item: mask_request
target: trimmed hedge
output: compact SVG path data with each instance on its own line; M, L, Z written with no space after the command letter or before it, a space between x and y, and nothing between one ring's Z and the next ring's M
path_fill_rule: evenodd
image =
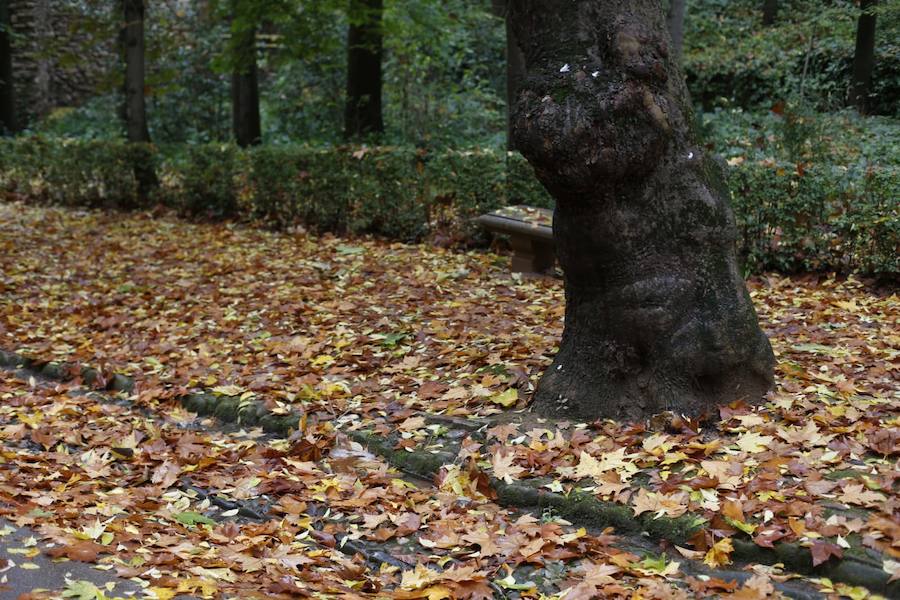
M428 239L447 245L480 245L488 239L471 221L475 216L510 203L552 207L552 200L536 179L530 165L518 154L484 150L432 152L406 147L331 147L264 146L247 150L220 144L165 148L96 141L89 142L20 138L0 142L0 194L65 205L140 208L133 167L151 161L158 166L161 187L154 201L176 208L184 214L206 218L240 218L279 230L299 226L319 232L327 231L351 235L372 234L405 241ZM900 272L900 179L896 168L848 170L828 164L798 169L794 164L745 163L729 170L728 179L740 233L740 247L748 272L774 269L786 272L826 270L896 275Z

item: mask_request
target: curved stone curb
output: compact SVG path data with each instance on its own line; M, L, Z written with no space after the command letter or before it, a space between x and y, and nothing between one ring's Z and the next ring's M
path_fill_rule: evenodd
M503 505L527 508L552 508L571 522L601 528L611 526L621 532L636 534L646 533L653 539L663 539L681 546L704 525L691 516L654 518L648 514L635 517L627 506L599 500L592 495L576 492L565 495L544 490L536 486L519 482L510 484L492 477L491 484L498 496L498 502ZM900 581L889 582L889 576L876 561L850 555L838 560L832 559L814 568L808 548L795 543L779 542L772 549L764 548L744 539L734 538L732 558L740 562L770 564L783 563L788 570L814 577L826 577L834 581L863 587L889 598L900 598ZM222 422L261 428L268 433L287 438L297 427L303 412L295 410L286 415L273 414L258 400L241 400L237 397L201 392L188 394L177 398L184 408L199 415L215 417ZM455 463L457 456L449 452L409 451L395 449L387 437L366 431L346 431L348 437L384 458L398 469L424 479L433 479L443 465ZM100 372L89 367L33 360L16 353L0 350L0 367L21 370L33 375L56 380L72 380L78 375L90 386L99 380ZM135 388L134 379L117 373L108 379L105 390L132 393Z

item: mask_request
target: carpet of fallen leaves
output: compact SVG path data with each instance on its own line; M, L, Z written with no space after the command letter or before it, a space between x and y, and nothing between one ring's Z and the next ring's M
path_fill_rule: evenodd
M419 489L341 438L340 430L368 425L399 430L409 442L436 434L419 415L424 411L460 418L482 418L523 409L561 331L564 300L560 281L510 278L503 257L383 242L269 233L235 226L191 225L173 220L0 205L0 347L47 360L74 361L136 377L139 386L131 408L4 375L0 436L5 445L0 511L18 524L33 524L69 558L98 558L127 575L143 577L162 599L176 590L215 593L385 593L407 597L490 597L501 580L516 594L529 594L504 578L507 566L575 561L555 585L571 598L641 594L645 597L718 593L764 598L772 589L764 573L736 591L681 574L676 563L651 564L619 549L611 536L503 510L482 497L460 469L447 468L439 489ZM808 546L817 564L852 547L882 556L885 572L897 574L900 546L898 510L900 303L896 294L874 291L853 280L771 276L749 282L761 319L779 358L778 386L764 407L727 406L713 428L678 418L662 427L613 423L504 423L488 429L485 443L467 442L462 451L469 462L505 481L540 479L548 489L564 494L578 488L643 513L673 517L692 513L709 525L680 553L716 568L729 564L732 537L743 536L764 547L786 540ZM301 405L309 418L293 443L191 431L194 418L170 403L178 394L197 387L266 401L275 413ZM205 522L203 502L183 486L185 478L237 500L274 497L276 517L260 523ZM379 569L335 551L335 536L379 542L414 539L405 562L416 567Z

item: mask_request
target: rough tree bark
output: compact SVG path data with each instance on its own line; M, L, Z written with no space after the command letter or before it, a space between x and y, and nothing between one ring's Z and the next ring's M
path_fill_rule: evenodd
M766 26L773 25L777 17L779 0L764 0L763 5L762 20L762 24Z
M667 18L668 29L672 40L672 53L675 59L680 61L683 49L684 29L684 25L686 9L686 0L670 0Z
M566 289L565 326L557 356L542 378L535 395L535 409L544 415L584 419L602 417L635 420L666 411L717 418L716 405L739 399L757 403L772 385L774 358L738 269L735 250L736 228L719 167L694 136L684 80L668 49L665 18L659 0L518 0L511 9L514 30L525 55L527 74L516 104L515 128L516 146L533 165L540 180L556 200L554 234Z
M123 4L124 20L123 36L126 68L125 79L126 103L126 127L127 139L132 142L139 142L150 143L150 137L147 122L144 90L145 86L145 52L144 29L144 7L143 0L122 0Z
M12 47L10 37L11 24L9 6L9 0L0 0L0 135L16 132L15 95L12 59Z
M873 10L877 5L877 0L861 0L861 12L858 20L853 68L853 77L850 95L850 104L856 107L861 114L865 114L867 110L867 105L871 80L874 67L874 58L876 23L876 16Z
M256 30L252 28L247 30L236 33L237 39L234 40L235 66L232 75L232 115L233 133L238 146L245 147L261 143L261 125L259 101L257 57L256 52Z
M370 135L383 133L384 129L382 113L382 58L383 36L382 28L383 0L351 0L349 9L350 25L348 29L347 80L345 115L345 139L354 140Z

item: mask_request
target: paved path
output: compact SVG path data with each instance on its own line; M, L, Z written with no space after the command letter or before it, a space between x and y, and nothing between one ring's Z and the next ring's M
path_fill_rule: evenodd
M131 581L116 577L114 572L99 570L86 563L66 560L55 560L48 557L41 551L47 547L45 544L36 544L37 533L28 528L17 528L4 519L0 519L0 562L3 566L0 576L0 598L16 598L40 590L53 590L47 597L57 597L73 582L88 582L101 589L108 598L142 598L140 586Z

